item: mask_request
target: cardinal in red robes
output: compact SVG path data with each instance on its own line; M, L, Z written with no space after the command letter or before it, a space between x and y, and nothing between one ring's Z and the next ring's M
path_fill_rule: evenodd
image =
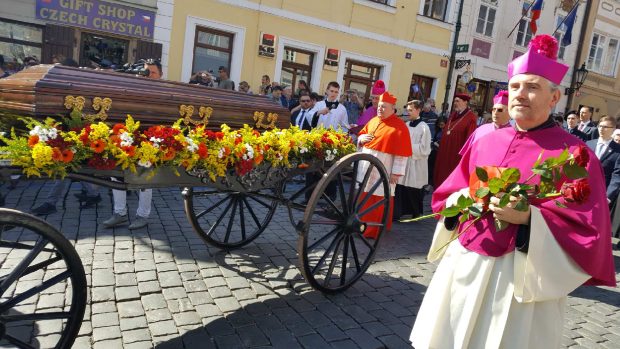
M390 206L387 222L387 230L391 229L393 210L393 199L398 179L405 174L408 157L412 154L409 132L406 125L395 113L396 98L387 91L380 96L377 111L378 115L370 120L359 133L358 144L361 148L361 152L370 154L378 158L384 165L389 175L390 193L385 193L382 186L370 193L371 188L380 178L378 171L373 169L359 201L367 200L360 210L362 212L389 196ZM384 206L380 205L361 217L361 222L373 222L380 223L384 213ZM379 233L379 227L367 225L364 231L364 237L376 239ZM358 175L363 178L368 168L368 163L364 162L360 167Z
M456 167L461 159L459 152L469 137L477 127L477 119L475 115L468 107L468 102L471 97L465 94L457 94L453 100L454 110L450 115L448 120L443 130L437 155L434 172L433 185L435 188L439 187Z

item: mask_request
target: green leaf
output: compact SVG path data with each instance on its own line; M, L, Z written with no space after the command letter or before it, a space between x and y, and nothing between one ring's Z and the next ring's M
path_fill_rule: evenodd
M554 200L554 201L556 205L557 206L561 208L567 208L567 206L563 204L563 203L558 200Z
M556 164L558 164L558 165L566 162L569 158L570 153L569 153L568 149L564 149L564 150L556 159Z
M545 150L542 150L539 155L536 161L533 166L533 168L535 168L539 166L542 159L542 158L544 151Z
M519 201L518 201L514 208L519 211L525 212L528 210L528 206L527 201L521 200Z
M487 182L488 180L488 175L485 169L481 167L476 167L476 174L479 180L483 182Z
M542 176L543 174L547 172L547 170L539 169L532 169L533 174L534 173Z
M502 196L499 203L499 207L503 208L504 207L510 202L510 195L507 194Z
M454 217L458 215L461 211L461 209L457 206L453 206L443 209L439 214L445 217Z
M575 164L572 165L568 163L564 165L563 169L564 173L569 179L573 179L586 178L588 177L588 173L585 168L582 167Z
M457 200L457 206L462 209L468 206L467 203L467 197L463 195L460 195Z
M482 215L482 211L481 207L480 207L476 205L473 205L469 207L469 212L472 216L476 217L480 217Z
M465 221L469 220L470 216L467 212L466 214L464 214L460 217L459 218L459 222L462 223L467 222Z
M499 192L503 188L505 184L503 180L499 178L493 178L488 182L489 186L489 189L492 194L495 194Z
M490 189L487 187L481 187L476 191L475 196L479 198L483 198L487 196L490 192Z
M502 180L507 183L515 183L520 179L521 175L519 169L515 168L508 168L502 172L501 177Z

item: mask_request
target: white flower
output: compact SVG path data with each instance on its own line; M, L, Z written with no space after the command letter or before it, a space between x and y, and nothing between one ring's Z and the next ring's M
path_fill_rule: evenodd
M163 139L155 137L152 137L148 140L154 143L160 143L164 140Z
M198 149L199 148L197 144L195 144L193 140L190 138L186 138L187 142L188 142L188 146L185 148L189 151L193 153L195 153Z
M248 160L248 155L246 154L245 153L242 157L243 160Z
M254 150L251 145L250 145L247 143L245 143L245 147L247 152L247 158L249 159L253 159L254 157Z
M127 132L123 132L120 136L121 141L120 145L123 146L131 146L133 143L133 137Z
M142 159L138 161L138 165L146 168L150 168L152 165L152 163L151 162L147 160L142 160Z
M47 130L48 137L52 139L56 139L58 134L57 129L55 128L51 128Z
M300 148L300 153L303 154L307 152L308 152L308 148L304 146Z
M6 134L6 132L0 132L0 137L4 137Z
M220 158L220 159L224 157L225 151L223 147L219 150L218 154L218 158Z

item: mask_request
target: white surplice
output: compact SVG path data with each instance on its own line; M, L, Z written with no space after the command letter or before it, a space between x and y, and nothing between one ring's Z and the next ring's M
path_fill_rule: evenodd
M437 226L428 258L433 261L443 257L433 276L416 319L411 336L411 341L416 349L434 348L441 349L454 348L551 349L560 347L564 320L566 296L590 278L560 247L548 227L538 208L532 206L529 251L525 253L516 251L500 257L487 257L465 249L458 240L451 242L447 248L438 252L439 248L448 241L453 232L448 232L440 221Z
M362 146L360 152L373 155L381 161L385 167L388 177L388 182L391 174L402 176L405 174L407 162L407 157L399 156L367 148ZM363 190L365 192L369 192L372 187L380 178L379 171L375 168L373 168L366 186ZM361 161L358 170L358 181L362 181L364 176L367 171L369 164L367 161ZM384 196L383 186L381 185L370 195L380 196ZM395 184L390 184L390 193L393 197L395 193Z

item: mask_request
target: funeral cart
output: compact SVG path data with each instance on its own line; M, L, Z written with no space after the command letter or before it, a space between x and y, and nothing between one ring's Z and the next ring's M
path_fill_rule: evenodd
M235 169L227 169L224 176L213 177L207 170L164 167L156 169L138 168L136 172L117 168L102 170L85 167L67 174L69 178L121 190L172 187L180 187L187 218L198 235L208 244L227 250L242 247L257 238L268 226L280 206L284 207L298 235L297 251L301 273L312 287L325 293L335 293L345 290L361 278L371 264L382 234L386 228L390 203L388 196L369 206L367 193L382 187L382 193L389 193L389 182L385 168L379 160L369 154L354 153L338 158L316 158L303 164L293 163L286 166L273 166L265 162L240 175ZM216 131L223 122L233 128L240 128L247 124L260 131L274 128L285 129L291 124L288 111L270 102L267 98L167 81L158 81L117 73L56 66L37 66L0 81L0 125L19 127L14 115L40 118L71 113L92 121L118 122L128 114L145 125L169 124L182 117L187 125L204 125ZM63 331L55 347L64 347L72 342L77 335L86 304L86 280L81 262L71 243L57 230L43 220L22 212L0 208L0 319L0 337L19 347L28 348L31 343L22 342L9 331L16 324L49 320L62 320ZM58 308L33 311L31 300L45 296L51 288L66 290L65 302ZM385 207L379 222L366 221L364 216L381 206ZM369 225L379 227L378 239L367 239L362 234ZM4 163L0 168L1 179L21 170Z

